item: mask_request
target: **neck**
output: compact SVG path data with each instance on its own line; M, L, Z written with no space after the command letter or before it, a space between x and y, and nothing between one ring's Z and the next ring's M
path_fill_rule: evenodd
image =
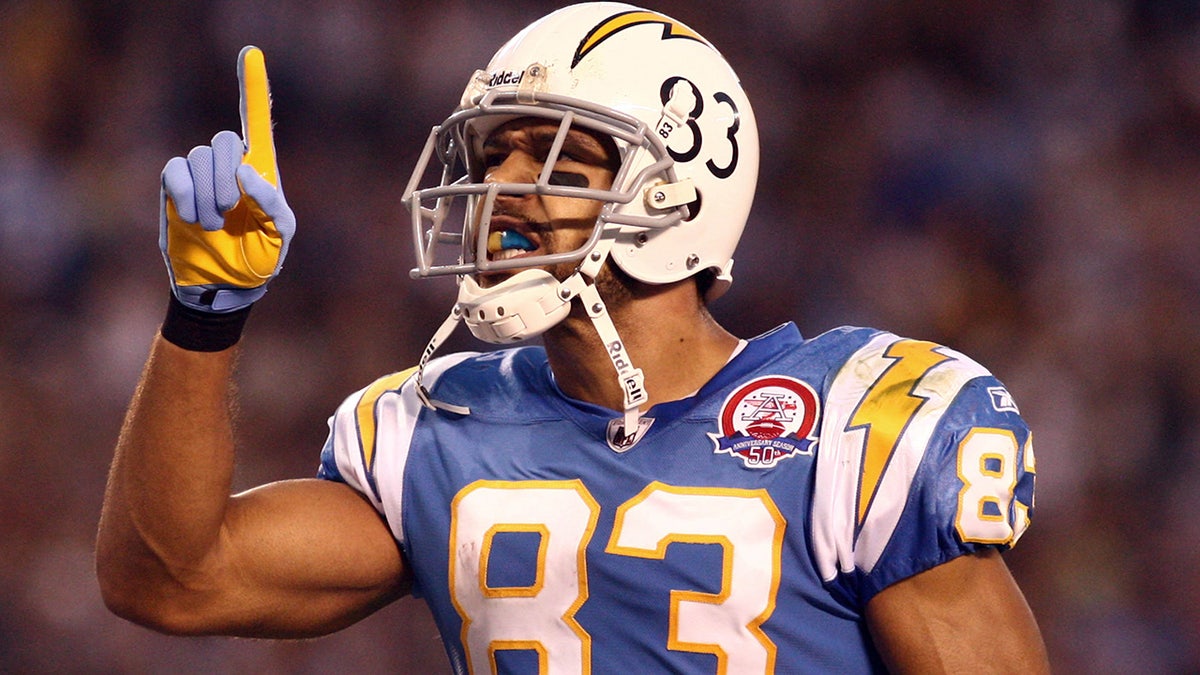
M672 284L657 286L639 284L623 293L601 293L634 367L642 369L649 400L646 407L686 397L703 385L725 365L739 340L718 324L703 305L691 279ZM620 411L624 406L624 397L606 348L585 312L577 304L568 318L545 334L543 341L558 385L569 396Z

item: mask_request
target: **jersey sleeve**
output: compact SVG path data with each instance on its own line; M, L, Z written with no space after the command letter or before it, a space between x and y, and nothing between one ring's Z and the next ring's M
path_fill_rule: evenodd
M329 433L322 449L317 477L344 483L363 495L384 517L397 541L404 545L402 514L405 471L413 437L424 408L416 390L415 367L382 377L346 398L329 420ZM432 360L426 368L422 382L432 390L441 376L450 368L473 354L461 353Z
M864 345L837 371L828 387L825 416L819 442L811 526L814 558L823 581L854 605L862 606L885 587L959 556L987 547L1010 548L1030 524L1033 504L1034 458L1029 430L1007 390L986 369L960 353L932 343L910 340L883 332Z
M379 435L381 420L414 418L419 411L405 404L400 391L416 369L410 369L382 377L346 398L328 421L329 433L321 453L318 478L345 483L368 499L380 513L386 515L386 509L380 489L377 471L377 459L381 445ZM391 452L402 452L406 449L402 446L390 448ZM410 409L410 415L396 415L406 407Z

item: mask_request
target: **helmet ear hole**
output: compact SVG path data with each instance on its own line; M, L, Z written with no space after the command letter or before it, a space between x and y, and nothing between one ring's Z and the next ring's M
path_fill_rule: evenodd
M702 205L702 193L697 189L697 195L695 200L686 204L689 215L684 220L684 222L689 222L695 219L699 215Z

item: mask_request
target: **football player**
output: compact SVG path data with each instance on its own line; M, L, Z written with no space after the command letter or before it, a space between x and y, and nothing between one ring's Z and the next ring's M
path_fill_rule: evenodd
M752 204L759 153L753 109L733 71L713 45L678 20L630 5L602 2L574 5L548 15L515 36L470 78L457 109L433 130L405 191L417 257L413 276L456 278L459 296L415 368L381 378L348 397L332 416L318 477L275 483L229 497L234 445L229 415L232 368L245 317L281 267L296 225L277 178L262 52L248 47L239 57L244 135L225 132L164 168L160 241L174 292L117 446L100 528L97 562L105 600L120 615L169 633L288 637L335 632L410 591L427 600L455 671L463 672L844 672L1045 671L1048 660L1033 616L999 555L1023 534L1032 516L1035 462L1030 432L1005 387L978 363L946 347L866 328L843 328L806 340L791 323L745 340L718 325L706 308L732 282L732 257ZM506 345L540 335L543 345L433 356L459 322L485 342Z

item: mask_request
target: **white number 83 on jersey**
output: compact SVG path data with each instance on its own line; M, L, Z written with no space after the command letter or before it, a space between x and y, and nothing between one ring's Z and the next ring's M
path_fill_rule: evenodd
M540 673L590 673L591 636L574 618L588 596L585 552L600 515L600 507L580 480L567 481L478 481L462 489L452 506L450 583L453 603L463 621L462 636L472 673L494 672L496 650L519 649L536 651ZM618 508L606 553L648 559L664 559L668 545L675 542L717 544L724 550L720 593L672 590L667 649L712 654L718 658L718 673L772 672L777 648L760 628L774 609L779 583L785 521L765 490L674 487L655 482ZM535 578L524 586L498 586L489 583L489 565L495 537L507 532L536 532L539 536Z

